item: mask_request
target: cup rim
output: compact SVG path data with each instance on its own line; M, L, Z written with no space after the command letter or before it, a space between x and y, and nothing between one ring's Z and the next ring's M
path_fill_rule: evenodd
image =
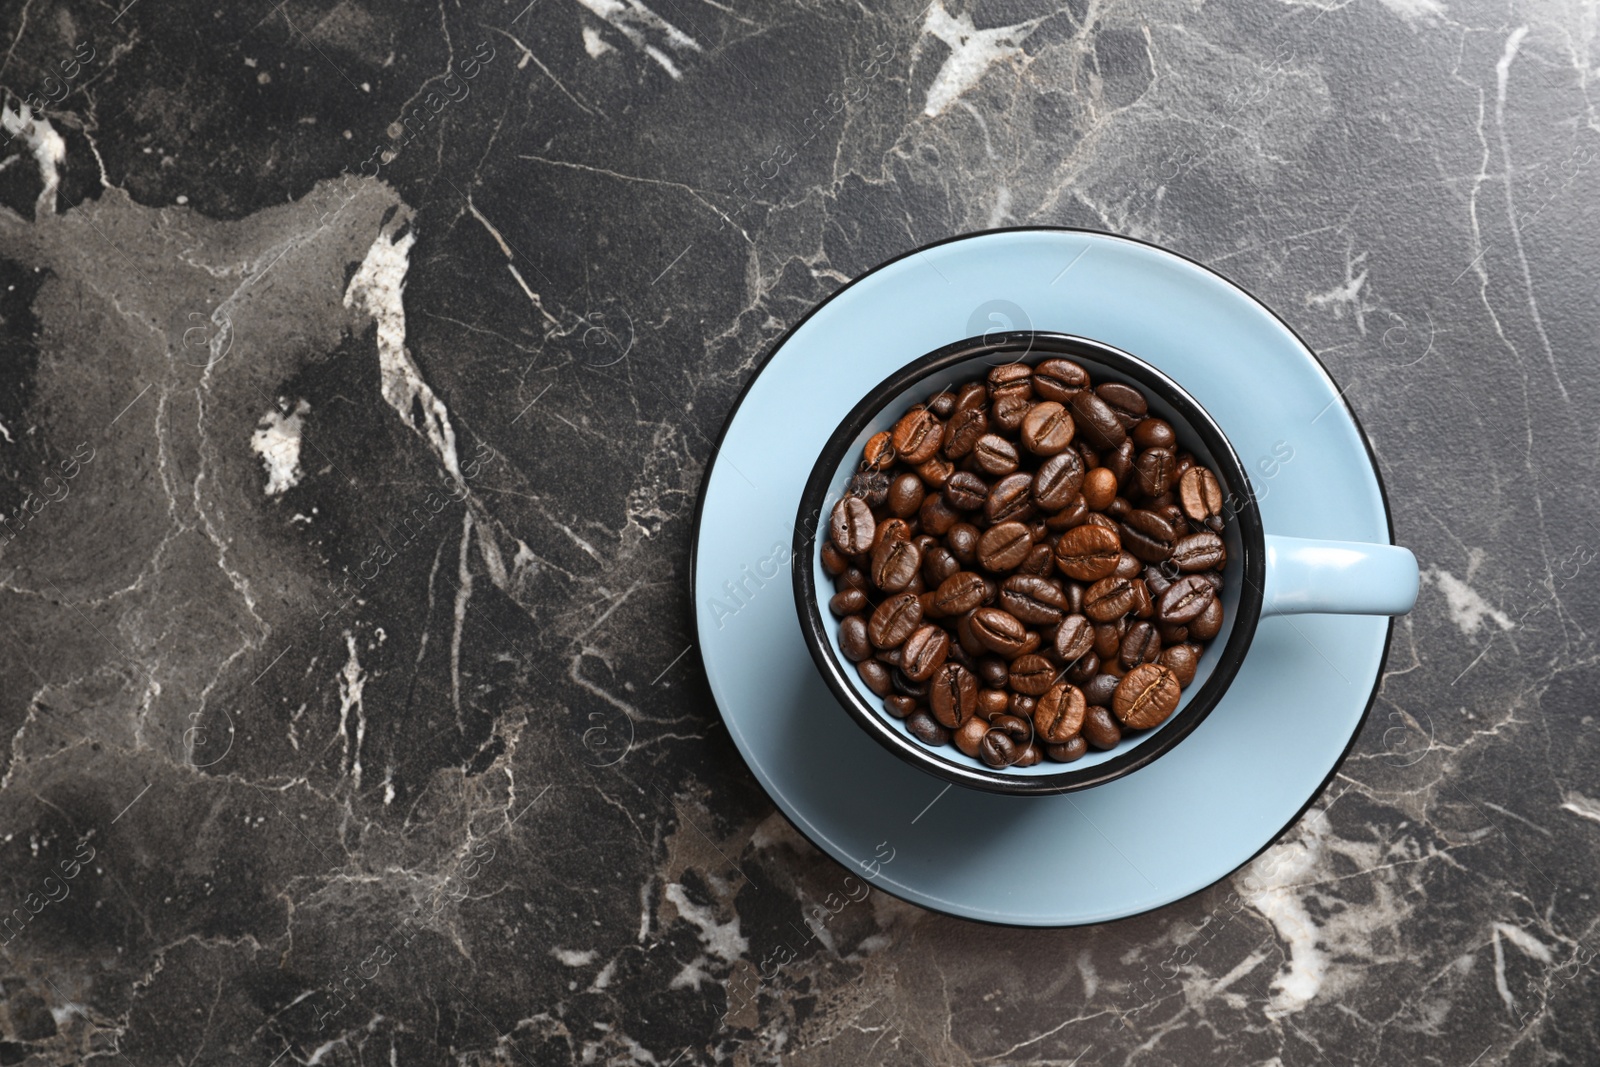
M1265 533L1249 475L1224 431L1197 400L1175 380L1137 356L1094 339L1058 332L1029 330L991 333L955 341L903 365L867 393L835 428L807 478L798 508L791 558L797 615L807 648L834 697L867 733L901 760L943 781L991 793L1026 796L1046 796L1078 791L1119 779L1154 761L1193 732L1222 699L1242 665L1260 619L1265 579ZM869 707L844 673L851 668L835 652L826 630L814 574L814 557L829 509L824 507L828 488L861 429L893 399L919 379L983 356L1019 352L1016 361L1034 362L1051 356L1083 357L1113 369L1171 405L1210 451L1227 490L1238 502L1231 521L1238 521L1243 581L1231 629L1211 674L1187 702L1157 733L1094 766L1074 768L1068 763L1057 773L1024 775L954 763L890 726L886 712Z

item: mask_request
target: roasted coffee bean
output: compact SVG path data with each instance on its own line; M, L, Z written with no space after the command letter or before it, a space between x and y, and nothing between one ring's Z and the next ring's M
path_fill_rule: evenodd
M992 730L1001 730L1020 746L1028 743L1035 737L1031 717L1034 705L1030 704L1026 714L1009 713L998 716L990 724Z
M1192 683L1196 674L1200 656L1194 651L1194 646L1186 644L1178 644L1164 649L1160 656L1159 662L1173 672L1173 674L1180 686L1187 687Z
M904 591L916 576L922 563L921 548L913 541L895 539L880 541L872 553L870 573L873 582L879 589L890 592Z
M1153 662L1159 657L1161 650L1161 642L1154 626L1147 622L1141 621L1133 624L1124 636L1119 649L1118 661L1124 669L1130 671L1139 664Z
M1134 466L1136 451L1132 441L1126 439L1117 448L1109 451L1102 455L1102 464L1116 476L1119 487L1129 486Z
M843 573L835 578L835 587L838 592L848 588L856 588L866 592L870 587L869 579L865 572L852 564Z
M894 717L903 719L918 709L919 703L916 698L897 693L884 698L885 709Z
M837 593L830 599L829 604L830 611L837 617L841 618L859 613L866 610L868 606L868 600L866 595L862 590L854 588L848 588Z
M926 682L946 660L950 643L949 635L941 626L925 624L916 629L905 641L902 647L902 669L911 681Z
M1203 467L1195 466L1184 472L1178 484L1179 501L1185 515L1196 521L1203 521L1210 517L1220 515L1223 504L1223 494L1219 481L1211 471Z
M1042 747L1035 743L1030 743L1022 748L1013 766L1021 768L1036 765L1043 760Z
M943 725L951 729L959 729L976 711L978 696L978 682L972 673L956 663L944 662L932 676L929 686L929 701L934 717Z
M928 588L919 567L918 571L914 572L912 578L903 591L910 592L919 596L919 598L927 592Z
M1027 694L1017 693L1010 693L1009 704L1006 714L1016 717L1031 724L1033 714L1036 707L1036 698Z
M1125 550L1119 554L1117 565L1112 572L1115 576L1127 578L1131 580L1139 575L1143 571L1139 559L1129 552Z
M1042 456L1054 456L1066 450L1071 442L1075 429L1071 415L1062 404L1048 400L1033 404L1023 419L1021 434L1024 446L1032 453Z
M974 610L982 604L986 590L984 579L975 572L959 571L943 582L934 593L933 603L938 616L958 616Z
M944 536L952 526L960 520L961 514L949 506L942 494L932 494L927 496L919 510L918 515L921 529L934 536Z
M1003 689L993 688L987 688L979 691L975 713L986 721L991 720L997 715L1006 713L1010 705L1011 697L1009 693Z
M1075 684L1081 685L1089 681L1104 668L1101 659L1093 650L1076 659L1066 668L1065 675L1066 679Z
M1142 576L1151 595L1158 600L1173 583L1173 578L1164 573L1161 567L1156 565L1151 565L1144 569Z
M972 511L983 507L991 488L988 482L975 473L964 471L957 471L949 478L944 489L944 495L950 506L960 511Z
M1206 580L1220 593L1224 585L1224 579L1222 574L1218 571L1201 571L1195 575Z
M998 477L1010 474L1016 471L1019 465L1019 456L1015 447L1008 439L993 433L988 433L979 438L972 452L973 460L981 470L992 476Z
M1054 647L1057 656L1065 663L1072 663L1093 649L1094 645L1094 628L1089 619L1079 613L1065 616L1055 632Z
M1012 656L1008 657L1013 659L1020 656L1031 654L1038 651L1044 641L1039 632L1029 629L1022 644Z
M978 758L983 737L987 734L989 727L984 719L975 716L967 720L961 728L954 733L953 741L957 748L969 757Z
M979 540L977 554L980 565L992 572L1005 572L1013 569L1025 559L1034 545L1033 538L1027 526L1015 521L998 523L982 533Z
M873 647L868 637L865 620L859 614L844 618L840 623L839 638L840 649L847 659L853 662L860 662L872 656Z
M941 490L954 471L953 465L948 461L939 457L933 457L915 468L916 473L926 485L935 490Z
M1206 531L1178 539L1173 546L1172 557L1181 571L1190 572L1222 568L1226 561L1226 551L1221 538L1215 533Z
M1088 744L1100 750L1110 750L1120 743L1122 736L1121 729L1111 712L1104 706L1092 705L1087 709L1082 729L1082 735Z
M1024 399L1031 398L1033 390L1032 378L1033 370L1029 365L1018 362L994 367L988 373L988 390L991 400L1009 396L1018 396Z
M1077 434L1084 439L1087 444L1096 449L1116 449L1126 438L1126 429L1111 406L1094 391L1083 389L1072 397L1069 406L1075 420Z
M1055 680L1056 668L1044 657L1036 654L1020 655L1010 662L1009 685L1013 692L1037 697L1046 692Z
M892 430L891 441L899 457L908 464L919 464L933 457L942 442L944 427L937 417L924 408L914 408L901 418Z
M1127 498L1118 494L1107 507L1105 513L1113 518L1122 519L1133 509Z
M891 681L894 691L899 694L912 697L921 702L926 702L929 693L927 680L914 680L905 674L905 659L902 647L902 665L891 671Z
M1063 583L1063 588L1068 600L1068 614L1081 614L1083 595L1086 588L1085 583L1068 580Z
M942 449L944 455L952 460L960 460L971 453L979 440L988 432L990 422L985 408L958 408L948 425Z
M1112 660L1120 647L1121 640L1127 629L1126 620L1119 619L1111 622L1097 624L1094 628L1094 639L1093 650L1104 660Z
M1031 499L1032 476L1025 473L1016 473L1001 478L991 489L984 506L984 514L991 524L1011 521L1024 521L1031 517L1033 510Z
M1018 568L1019 573L1042 577L1047 577L1055 573L1053 549L1052 543L1036 543L1024 561ZM1041 542L1045 539L1036 537L1036 542ZM1047 538L1050 531L1046 530L1045 534Z
M1103 511L1116 498L1118 486L1115 474L1105 467L1097 466L1086 472L1082 487L1082 494L1086 507L1092 512ZM1092 395L1087 393L1079 395Z
M1172 426L1164 420L1157 417L1152 416L1144 419L1134 428L1132 436L1137 446L1142 449L1161 448L1172 450L1176 443L1176 439ZM1174 455L1174 466L1177 459Z
M1156 447L1147 449L1138 456L1135 464L1137 485L1147 497L1155 498L1162 495L1170 489L1175 479L1176 459L1172 452L1164 448Z
M1078 735L1083 724L1087 709L1086 697L1078 687L1068 684L1057 684L1052 686L1040 698L1034 712L1033 719L1037 737L1050 744L1061 744Z
M947 549L964 567L972 567L976 562L981 533L977 527L969 523L961 522L951 527L944 538Z
M974 637L985 647L1001 656L1012 657L1023 654L1030 633L1021 621L1007 612L994 608L980 608L973 613L970 624Z
M986 686L997 689L1002 689L1008 684L1009 672L1007 663L1002 657L992 654L985 654L978 659L978 668L977 673L980 680Z
M862 661L856 664L858 673L862 680L872 692L881 697L892 694L892 682L889 667L874 658Z
M1066 404L1079 392L1088 387L1090 380L1088 373L1077 363L1065 359L1053 358L1042 361L1033 368L1033 384L1035 394L1044 399Z
M956 408L956 397L948 388L929 398L927 405L929 410L942 419L948 419L954 412Z
M1121 526L1114 519L1101 512L1090 512L1085 519L1085 525L1096 525L1119 533L1119 541Z
M1129 670L1118 685L1112 701L1112 711L1124 726L1136 729L1148 729L1166 720L1176 708L1181 694L1181 687L1173 671L1160 664L1144 663Z
M1220 599L1213 599L1203 612L1188 624L1189 635L1193 640L1208 641L1216 637L1223 623L1223 611Z
M875 651L873 658L888 666L897 668L901 664L902 655L901 648L897 646L889 649L880 649Z
M1009 434L1014 434L1019 430L1022 421L1031 405L1030 399L1014 395L1008 395L997 398L991 409L991 423L993 427Z
M1068 449L1046 459L1039 467L1033 477L1032 490L1033 501L1040 507L1049 511L1057 511L1068 506L1079 494L1085 474L1081 458L1075 451Z
M1165 623L1157 621L1157 632L1160 637L1164 648L1173 645L1185 643L1188 639L1188 628L1183 625Z
M916 739L929 746L938 747L946 744L950 740L951 732L941 725L925 710L918 710L905 720L907 729Z
M875 531L871 549L876 550L882 545L889 542L909 542L914 536L913 529L907 521L899 518L891 517L883 520L877 524Z
M1129 430L1136 426L1147 414L1148 407L1144 396L1134 387L1118 382L1105 382L1095 388L1095 393L1111 410L1123 428Z
M1136 595L1129 580L1114 575L1098 580L1086 590L1084 601L1084 614L1094 621L1107 622L1125 615L1134 605Z
M1018 574L1007 578L1001 585L997 603L1002 608L1026 623L1038 626L1050 625L1060 621L1071 603L1059 583L1042 577Z
M868 623L868 636L874 646L881 649L889 649L902 644L922 622L922 608L916 596L908 593L900 593L883 600L874 611Z
M1173 542L1176 537L1171 524L1154 512L1141 509L1129 512L1122 524L1122 546L1147 563L1158 563L1173 554Z
M1047 528L1053 531L1064 531L1082 524L1089 513L1081 491L1071 502L1058 512L1047 516L1046 521Z
M1216 592L1212 585L1203 578L1191 575L1172 583L1157 602L1157 614L1162 621L1171 624L1187 624L1198 618L1215 600Z
M866 501L857 496L845 496L836 503L832 511L830 530L831 541L847 557L870 551L877 524Z
M882 469L892 464L897 457L891 441L891 432L883 431L870 437L863 450L863 461L868 469Z
M1055 561L1057 568L1069 577L1083 581L1096 581L1113 573L1121 555L1119 533L1093 524L1085 524L1066 531L1058 540L1055 547Z
M849 566L849 559L832 543L831 539L823 544L821 551L821 558L825 571L831 576L836 577L844 572Z
M1087 703L1093 706L1109 707L1116 687L1120 681L1120 677L1110 674L1102 673L1096 675L1081 687Z
M1018 754L1018 746L1009 736L1002 731L990 728L985 734L979 746L979 759L991 768L998 769L1010 766L1015 762Z
M1146 620L1153 619L1155 615L1154 603L1142 578L1135 577L1130 580L1135 596L1132 612L1137 619Z
M1086 754L1088 747L1087 742L1080 734L1061 744L1046 745L1044 750L1046 755L1053 760L1064 763L1073 762L1081 758Z
M985 409L988 404L988 392L985 384L980 382L969 382L962 386L957 392L956 410L975 409Z
M875 508L884 503L889 486L889 478L881 470L868 470L859 472L852 477L847 487L847 493L861 498L871 507Z
M976 659L963 648L958 640L952 638L949 644L947 662L956 662L970 671L975 671L976 665ZM947 633L950 632L947 625Z
M987 655L991 651L977 637L972 628L972 621L975 610L955 616L954 629L958 643L970 655L976 657Z
M885 498L890 513L903 519L909 519L916 514L924 499L925 489L922 479L910 471L899 474L890 484Z
M924 553L922 573L925 581L930 587L937 589L946 579L960 571L961 565L944 545L937 545Z

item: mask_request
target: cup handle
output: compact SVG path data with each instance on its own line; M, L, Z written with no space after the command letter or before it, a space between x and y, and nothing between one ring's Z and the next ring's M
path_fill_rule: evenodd
M1266 535L1266 571L1262 616L1318 613L1377 615L1403 615L1415 605L1419 587L1419 566L1410 549L1391 545Z

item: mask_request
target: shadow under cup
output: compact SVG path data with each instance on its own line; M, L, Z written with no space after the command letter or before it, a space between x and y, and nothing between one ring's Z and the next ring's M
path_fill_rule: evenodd
M850 413L833 434L808 479L798 512L793 564L801 630L826 683L857 723L895 755L943 780L991 792L1030 795L1065 793L1112 781L1152 761L1192 732L1216 705L1240 668L1260 617L1265 573L1265 537L1246 471L1219 426L1179 384L1137 357L1091 340L1055 333L1023 332L988 335L956 342L906 365L875 388ZM834 587L819 558L831 511L858 469L867 439L892 427L909 407L944 389L983 380L992 367L1017 362L1032 364L1057 356L1082 364L1096 385L1114 380L1140 388L1152 414L1167 420L1174 428L1179 447L1216 474L1225 495L1223 538L1228 557L1223 574L1223 627L1205 649L1192 684L1184 688L1177 710L1154 729L1125 734L1123 742L1110 751L1093 750L1071 765L1045 760L1031 767L993 769L949 744L935 748L914 739L903 722L889 715L839 648L839 623L825 607Z

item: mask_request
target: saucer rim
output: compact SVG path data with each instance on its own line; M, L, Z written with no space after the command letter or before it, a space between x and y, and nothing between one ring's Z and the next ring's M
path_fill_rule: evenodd
M700 632L700 610L694 592L696 588L701 524L707 492L727 433L762 373L798 330L823 309L859 283L904 260L942 246L986 236L1019 233L1078 235L1124 242L1174 257L1212 276L1244 296L1279 324L1311 359L1334 390L1337 405L1354 426L1376 483L1389 544L1395 544L1394 513L1389 491L1368 432L1323 359L1275 309L1225 274L1183 253L1143 239L1087 227L1030 225L981 229L956 234L912 248L880 262L856 276L810 308L764 350L733 401L716 434L696 498L692 522L687 581L691 619L696 637ZM1068 929L1124 923L1199 897L1251 864L1295 827L1327 790L1354 749L1368 723L1382 685L1393 644L1394 617L1389 617L1371 689L1351 737L1326 774L1291 818L1245 859L1207 884L1171 900L1119 916L1075 922L1028 923L978 917L941 909L868 879L881 892L923 910L959 921L1008 929ZM778 804L736 743L740 759L779 815L805 840L830 860L849 871L847 865L822 846ZM713 692L712 699L720 718L725 715ZM703 647L697 653L705 673ZM939 780L930 772L922 770L930 779Z

